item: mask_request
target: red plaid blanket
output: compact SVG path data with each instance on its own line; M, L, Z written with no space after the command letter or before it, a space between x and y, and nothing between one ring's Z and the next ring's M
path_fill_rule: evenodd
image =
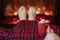
M12 34L10 39L13 40L42 40L42 36L41 38L38 33L38 29L37 25L35 21L21 21L18 23L19 24L15 26L12 31Z
M45 36L41 36L38 30L38 23L37 23L34 21L25 21L23 20L21 21L12 28L11 30L5 31L2 29L0 29L0 40L43 40ZM52 26L55 31L55 28L52 24ZM44 28L43 27L43 29L44 29ZM41 31L42 31L42 30L41 29Z

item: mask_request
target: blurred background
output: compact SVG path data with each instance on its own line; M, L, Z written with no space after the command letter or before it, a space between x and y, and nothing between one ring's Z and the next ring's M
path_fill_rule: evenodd
M0 0L0 26L2 26L9 29L11 28L19 22L19 19L17 13L18 15L18 10L21 5L22 7L22 5L26 7L26 8L28 12L28 9L32 6L34 6L36 9L37 10L36 13L37 17L36 15L36 20L37 22L40 21L40 17L47 17L47 19L52 21L54 24L58 25L59 28L60 26L60 10L59 3L60 1L58 0L32 0L34 1L30 0Z

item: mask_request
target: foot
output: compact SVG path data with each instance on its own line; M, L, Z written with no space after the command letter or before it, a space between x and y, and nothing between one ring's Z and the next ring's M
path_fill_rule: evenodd
M26 20L26 8L23 6L21 6L18 11L18 15L20 20Z
M30 9L28 11L28 20L30 20L34 21L36 16L36 9L34 7L30 7Z

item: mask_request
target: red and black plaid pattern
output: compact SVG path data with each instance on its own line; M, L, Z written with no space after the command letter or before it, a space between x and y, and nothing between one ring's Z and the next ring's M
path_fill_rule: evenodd
M3 40L5 36L5 32L3 27L0 27L0 40Z
M10 31L6 31L4 27L0 27L0 40L8 40L9 32Z
M41 40L43 39L39 36L37 26L38 25L34 22L36 21L19 21L21 22L17 24L19 25L16 25L13 29L12 34L10 40Z
M11 33L12 30L11 29L7 30L3 27L0 27L0 40L10 40L12 36L11 35L12 31Z
M28 21L24 20L26 21L23 20L21 21L15 26L10 30L6 31L5 30L5 29L0 28L0 40L43 40L45 36L40 36L38 29L38 24L34 21ZM56 28L57 30L56 25L50 24L51 27L57 34L56 30ZM43 31L42 29L41 31ZM44 28L43 27L43 29L44 29Z
M47 33L46 32L48 26L49 26L53 29L56 34L57 34L57 26L54 24L48 24L44 23L44 24L39 23L38 26L39 35L42 36L44 36L45 37Z

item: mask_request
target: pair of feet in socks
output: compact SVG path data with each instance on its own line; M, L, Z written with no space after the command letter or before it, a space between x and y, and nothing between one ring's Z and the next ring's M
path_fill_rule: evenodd
M18 11L18 15L20 20L26 20L27 19L27 15L26 12L27 14L26 9L24 6L21 6ZM34 7L30 7L28 11L28 20L30 20L34 21L36 16L36 9Z

